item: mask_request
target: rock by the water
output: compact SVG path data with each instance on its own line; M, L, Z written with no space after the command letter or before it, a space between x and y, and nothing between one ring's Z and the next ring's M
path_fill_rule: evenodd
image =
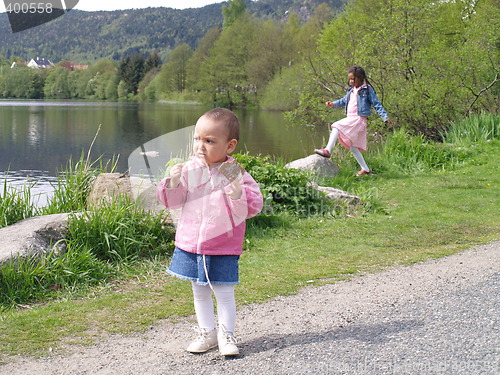
M149 180L138 177L132 176L131 175L130 180L131 191L134 202L135 202L146 211L151 211L155 212L164 211L166 208L162 203L157 200L156 195L156 191L157 185Z
M121 196L130 198L131 202L135 202L144 210L157 212L166 209L156 198L156 184L149 180L138 177L117 173L103 173L98 175L92 186L91 191L87 200L88 209L97 208L102 204L106 204Z
M100 173L93 183L91 191L87 199L87 206L90 208L97 208L102 204L111 203L115 199L121 196L131 196L131 186L129 176L125 174L115 173Z
M314 154L305 158L299 159L291 162L285 165L285 168L289 168L298 169L302 170L309 171L315 174L319 177L332 177L339 173L339 167L329 159L316 154Z
M60 253L66 250L65 242L60 240L65 238L67 231L68 214L63 213L29 218L12 225L0 229L0 236L1 240L0 251L0 264L12 258L17 258L18 256L25 257L42 254L51 251Z

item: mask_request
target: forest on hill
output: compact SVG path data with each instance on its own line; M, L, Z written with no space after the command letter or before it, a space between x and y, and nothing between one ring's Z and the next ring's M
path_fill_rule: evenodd
M222 7L228 3L217 3L198 8L193 8L180 10L167 7L110 11L87 12L75 9L49 23L17 33L12 33L6 13L0 13L0 54L9 60L13 57L18 57L29 61L32 58L43 57L53 62L58 62L67 59L79 64L97 61L102 58L117 60L138 53L146 55L156 50L164 60L175 47L184 43L194 49L208 30L215 26L222 26ZM265 0L253 1L247 0L245 3L249 13L260 19L286 20L288 14L296 13L303 22L307 21L320 3L325 3L340 12L346 0Z

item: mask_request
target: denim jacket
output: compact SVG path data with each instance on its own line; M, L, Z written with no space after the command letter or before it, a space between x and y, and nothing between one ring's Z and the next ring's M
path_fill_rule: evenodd
M371 115L371 106L373 106L376 111L383 121L388 121L389 119L388 115L383 106L379 100L374 89L370 86L365 84L360 87L358 94L358 102L357 100L358 115L361 116L367 117ZM347 108L349 101L351 92L354 87L350 87L347 92L346 96L334 102L334 107L345 107L346 112L347 114Z

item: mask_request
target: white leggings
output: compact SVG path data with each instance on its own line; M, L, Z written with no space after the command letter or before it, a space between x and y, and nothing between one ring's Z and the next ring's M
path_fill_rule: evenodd
M234 294L234 285L212 285L217 304L217 311L219 326L224 326L225 330L229 332L234 332L236 317L236 304ZM209 285L203 286L197 284L193 282L192 287L194 299L194 305L199 327L208 331L215 329L215 321L214 306L212 296L212 290Z
M350 149L355 158L362 169L368 172L370 172L370 170L365 161L361 153L358 148L352 146ZM333 128L329 138L328 145L327 143L326 149L331 152L338 138L339 130L335 128Z

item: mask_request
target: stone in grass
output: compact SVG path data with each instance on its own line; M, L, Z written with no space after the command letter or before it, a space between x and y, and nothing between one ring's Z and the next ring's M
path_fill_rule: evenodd
M317 176L321 178L326 177L332 177L339 173L339 167L329 159L316 154L314 154L307 157L293 161L285 165L285 168L293 169L297 169L312 172Z

